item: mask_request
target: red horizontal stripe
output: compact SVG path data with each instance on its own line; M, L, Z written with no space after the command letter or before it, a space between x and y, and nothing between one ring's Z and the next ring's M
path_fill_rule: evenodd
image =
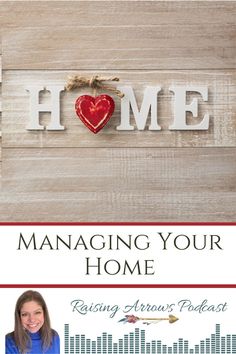
M0 284L0 288L236 288L236 284Z

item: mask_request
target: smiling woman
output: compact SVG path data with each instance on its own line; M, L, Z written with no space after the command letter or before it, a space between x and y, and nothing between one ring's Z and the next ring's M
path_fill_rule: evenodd
M15 309L15 328L13 332L6 335L6 347L5 354L60 354L60 341L57 332L51 329L49 315L46 303L40 293L30 290L22 294L17 301Z

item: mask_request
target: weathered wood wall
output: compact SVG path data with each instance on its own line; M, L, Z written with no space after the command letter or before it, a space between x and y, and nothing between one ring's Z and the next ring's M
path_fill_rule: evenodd
M40 2L24 1L7 1L1 3L0 18L2 38L3 66L2 177L0 221L200 221L236 221L236 10L236 1L44 1ZM143 131L117 132L115 128L119 120L119 102L117 98L115 116L97 136L89 132L75 116L72 105L79 92L65 93L62 98L62 121L66 126L66 132L30 132L25 130L28 117L28 94L23 87L31 83L65 83L67 75L78 72L90 76L97 73L120 76L121 85L132 85L140 104L145 85L160 85L164 88L160 95L159 114L163 132ZM173 118L172 96L167 89L172 84L200 84L209 86L209 101L200 105L200 115L206 111L210 112L210 129L206 132L169 132L168 127ZM41 119L48 119L46 113Z

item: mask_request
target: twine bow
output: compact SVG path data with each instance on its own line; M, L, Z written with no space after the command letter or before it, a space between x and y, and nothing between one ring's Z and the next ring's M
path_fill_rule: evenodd
M68 81L65 87L67 91L73 90L74 89L88 86L89 87L95 90L97 89L101 89L109 91L114 93L120 98L124 97L124 94L120 91L113 87L109 85L105 85L102 81L119 81L119 77L102 77L97 75L93 76L90 78L83 77L83 76L76 75L74 76L68 77Z

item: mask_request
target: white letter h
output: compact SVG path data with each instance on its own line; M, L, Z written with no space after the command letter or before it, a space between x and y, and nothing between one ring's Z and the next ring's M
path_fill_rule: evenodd
M26 90L30 92L30 119L29 123L26 128L28 130L44 130L45 128L44 126L39 124L39 112L51 112L51 117L50 124L46 128L46 130L64 130L65 128L60 123L60 92L64 90L64 86L49 86L45 87L41 86L35 86L26 86ZM51 103L43 104L39 104L39 92L44 90L51 91Z

